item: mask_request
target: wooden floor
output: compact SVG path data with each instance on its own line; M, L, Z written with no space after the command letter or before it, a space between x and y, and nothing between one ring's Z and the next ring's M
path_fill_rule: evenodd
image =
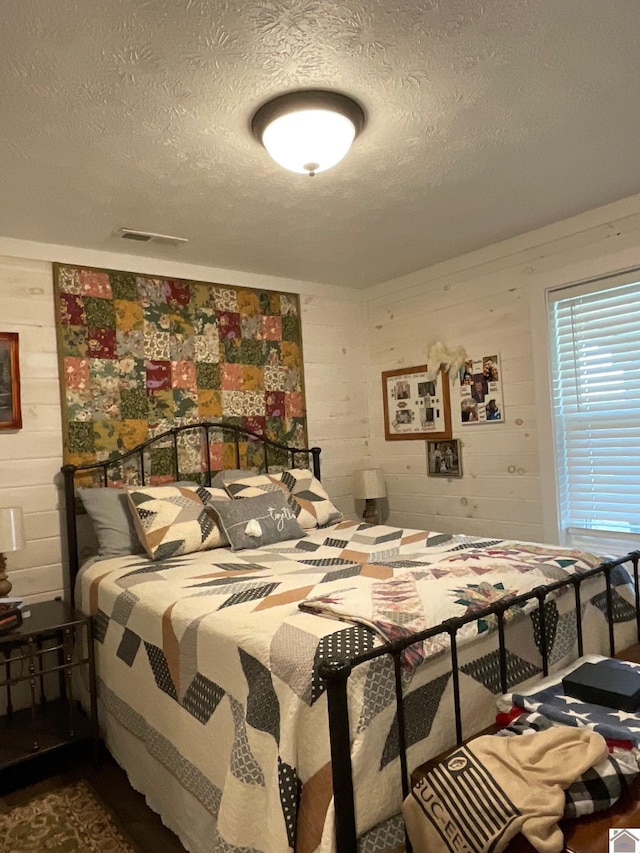
M160 817L147 806L144 797L131 787L124 772L105 750L97 769L80 748L47 757L46 760L34 759L14 769L0 772L0 795L31 785L53 775L62 775L70 780L80 777L87 779L116 817L122 829L147 853L185 853L185 849L174 834L162 824Z

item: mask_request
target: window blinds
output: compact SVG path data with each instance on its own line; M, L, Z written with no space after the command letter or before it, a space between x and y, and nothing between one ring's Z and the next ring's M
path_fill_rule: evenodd
M625 275L626 283L619 284L621 277L563 289L550 294L550 315L553 375L552 392L560 522L562 531L570 528L628 534L640 533L640 273L636 270L633 276Z

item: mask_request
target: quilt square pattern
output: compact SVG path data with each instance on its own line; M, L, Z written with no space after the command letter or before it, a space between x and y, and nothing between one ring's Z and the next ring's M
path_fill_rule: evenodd
M64 265L54 265L56 322L60 363L65 463L80 464L104 461L175 426L224 417L283 444L306 446L306 428L299 296L207 283L160 278L109 270L92 270ZM206 468L206 453L191 455L191 468L182 467L181 473L189 480ZM248 446L240 448L243 454L256 453ZM233 444L219 456L234 454ZM162 473L150 468L151 480Z

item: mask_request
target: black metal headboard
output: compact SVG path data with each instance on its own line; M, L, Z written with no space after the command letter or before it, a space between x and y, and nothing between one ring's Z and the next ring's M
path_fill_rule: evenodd
M235 448L235 468L242 468L240 442L246 442L258 445L261 449L260 469L268 474L270 465L282 467L284 462L291 467L311 467L316 478L320 479L320 447L302 448L288 446L270 439L261 434L232 423L221 422L202 422L175 427L152 438L130 450L101 462L80 465L64 464L61 469L64 481L65 509L65 525L69 558L70 586L71 600L73 597L76 577L80 567L78 548L77 514L75 489L76 475L80 472L98 474L101 487L106 487L118 480L111 472L120 470L123 462L131 459L136 465L138 485L145 485L152 472L148 473L144 457L154 445L164 447L170 452L174 479L179 480L186 472L180 468L180 457L178 436L183 433L200 433L204 450L202 469L199 473L205 486L211 485L212 474L219 470L211 466L211 438L217 434L220 440L230 440Z

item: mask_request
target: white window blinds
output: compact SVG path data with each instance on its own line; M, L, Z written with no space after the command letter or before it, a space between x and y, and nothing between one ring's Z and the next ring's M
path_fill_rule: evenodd
M551 343L552 347L554 425L560 522L562 530L576 529L628 534L640 533L640 271L631 275L568 288L550 294Z

